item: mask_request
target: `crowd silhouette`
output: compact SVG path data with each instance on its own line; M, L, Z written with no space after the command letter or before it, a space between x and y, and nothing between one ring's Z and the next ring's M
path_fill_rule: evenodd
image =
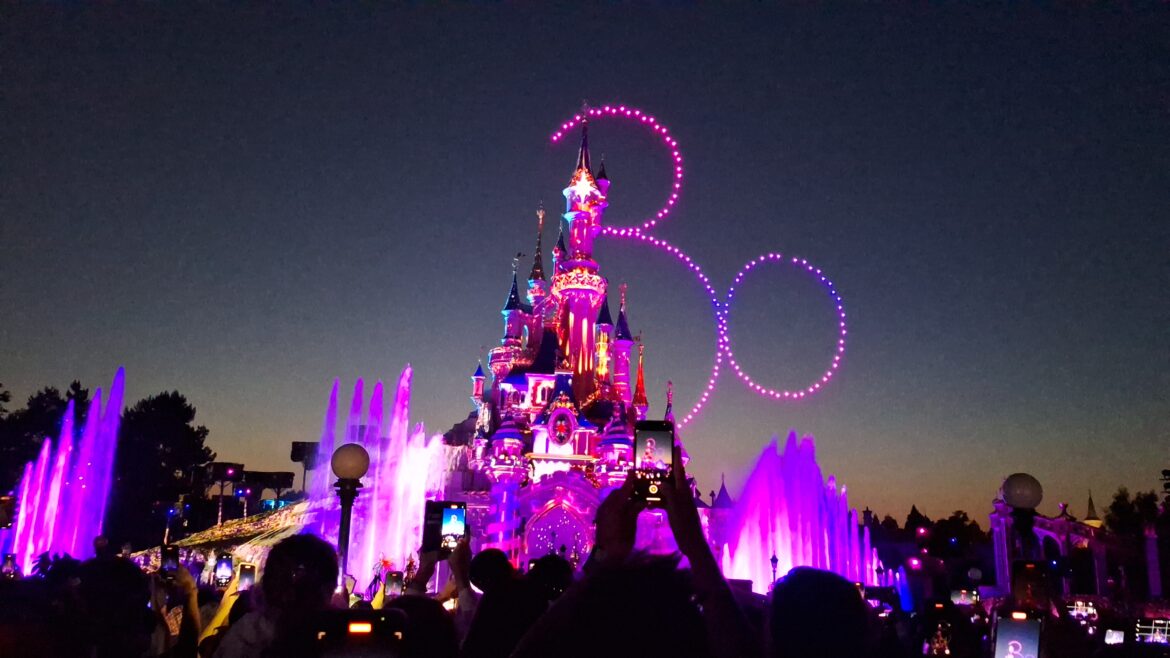
M706 538L684 470L678 467L663 488L663 507L680 552L665 557L635 550L637 519L646 506L634 493L633 478L607 496L597 510L595 547L578 573L564 557L552 553L519 572L502 550L486 549L473 556L469 544L461 541L446 561L449 579L430 587L440 564L438 552L425 552L401 596L391 596L381 587L374 596L359 600L339 588L338 558L333 546L310 533L286 537L270 550L255 588L241 589L238 574L222 592L198 586L187 568L149 574L99 542L96 557L83 563L63 559L40 578L0 581L0 656L279 658L346 656L434 657L439 658L637 656L641 658L691 656L703 658L897 658L913 655L986 656L986 622L943 603L914 616L880 616L851 583L834 573L797 567L775 583L768 597L732 586L722 575ZM1096 655L1092 645L1054 619L1047 656L1074 658Z

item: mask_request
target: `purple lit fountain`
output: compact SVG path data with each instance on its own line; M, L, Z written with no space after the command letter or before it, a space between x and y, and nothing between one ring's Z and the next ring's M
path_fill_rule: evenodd
M791 432L782 450L775 438L763 451L747 481L736 506L724 560L724 572L731 578L750 579L756 592L766 592L772 580L771 556L778 558L777 576L782 576L795 566L806 566L833 571L853 581L879 585L877 553L871 547L868 529L861 528L855 511L849 508L845 486L839 488L832 476L826 483L815 457L813 437L806 437L798 442L796 432Z
M401 570L420 544L424 501L437 496L441 477L439 453L442 444L438 436L428 439L421 424L411 428L409 418L412 370L409 364L400 375L389 416L385 418L383 385L380 380L374 385L368 405L364 405L364 382L359 378L355 383L342 441L337 441L336 429L339 383L334 382L325 416L319 448L319 463L323 465L314 472L309 488L315 519L305 526L336 542L340 517L337 493L332 490L333 476L328 466L333 451L343 443L359 443L370 454L370 467L354 506L349 559L350 571L363 586L386 561Z
M26 464L17 492L18 511L12 528L0 532L4 552L16 553L17 565L28 574L37 556L46 552L84 558L92 555L92 541L101 531L111 486L124 386L124 369L118 369L111 386L109 397L103 412L101 389L97 389L89 406L84 427L78 439L75 433L75 412L73 400L69 402L63 418L55 451L51 438L46 438L36 460Z

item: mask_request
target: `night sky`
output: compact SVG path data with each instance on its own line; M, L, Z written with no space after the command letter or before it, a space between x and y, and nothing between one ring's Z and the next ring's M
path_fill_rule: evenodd
M1080 517L1090 487L1100 506L1119 485L1149 490L1170 462L1170 25L1165 4L1147 10L803 9L786 11L608 8L544 13L511 7L423 7L394 13L367 6L286 12L155 5L85 9L70 5L0 9L0 378L19 401L44 384L106 386L118 365L126 366L128 399L177 388L191 399L218 455L257 469L291 470L289 441L316 440L332 378L394 381L406 362L415 366L414 418L439 433L469 412L467 376L500 335L513 253L532 254L538 201L559 212L575 156L574 144L550 145L547 136L586 101L644 107L672 129L686 158L686 181L676 213L655 232L694 256L723 291L743 262L771 250L806 257L834 277L852 322L843 368L825 392L799 403L766 402L725 372L708 409L683 435L702 489L712 489L723 472L734 495L768 437L793 429L816 436L822 468L848 484L853 504L903 518L912 502L935 517L962 507L983 520L1003 476L1024 469L1046 485L1045 513L1064 499ZM715 349L710 306L687 271L660 251L603 239L595 253L611 284L628 281L631 325L644 333L652 415L661 415L666 379L675 381L678 407L689 407L706 380ZM755 272L739 291L732 325L738 354L762 384L795 388L818 376L832 357L834 316L821 288L790 270L770 266ZM661 203L668 184L668 157L648 131L607 120L590 131L595 161L603 151L611 180L609 225L638 223Z

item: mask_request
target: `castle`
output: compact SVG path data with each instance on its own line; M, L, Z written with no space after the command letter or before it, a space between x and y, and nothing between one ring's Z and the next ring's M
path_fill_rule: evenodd
M466 501L476 548L499 547L519 563L556 551L577 563L591 549L593 516L604 492L622 483L633 463L634 423L646 418L649 407L644 381L644 344L630 330L624 284L620 288L616 322L610 310L613 291L593 256L594 241L601 231L610 185L603 162L594 173L588 145L588 123L584 123L576 165L564 193L566 208L552 255L551 279L545 273L542 240L545 211L539 208L535 254L523 298L517 269L519 257L513 260L513 279L503 307L503 336L487 357L490 380L481 363L471 377L472 413L443 436L449 454L443 499ZM730 512L731 502L725 488L711 500L717 509ZM649 528L647 545L669 547L669 539ZM673 421L671 393L668 387L664 418ZM716 518L723 526L726 514L703 511L703 519ZM713 542L723 533L711 527ZM710 507L696 496L698 505L706 511ZM653 516L648 523L661 525L662 519Z

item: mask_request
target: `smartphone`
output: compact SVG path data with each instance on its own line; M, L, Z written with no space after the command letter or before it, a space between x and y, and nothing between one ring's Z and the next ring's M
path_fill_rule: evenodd
M672 468L674 437L674 424L669 421L638 421L635 426L635 468L633 475L636 479L633 497L646 501L651 506L660 506L662 502L661 489L666 478L670 477Z
M239 570L239 579L237 587L237 591L246 591L252 588L255 584L256 572L256 565L247 563L241 563Z
M1149 644L1170 644L1170 620L1162 619L1147 619L1137 619L1134 638L1136 643Z
M1041 620L1022 613L1016 612L1006 616L997 618L995 630L995 645L994 656L1009 656L1023 658L1039 658L1040 654Z
M221 589L228 587L234 571L233 566L233 557L229 554L219 555L216 564L214 574L215 586Z
M160 550L161 558L160 571L163 577L168 580L173 577L174 572L179 568L179 550L177 546L169 545L163 545Z
M11 528L15 521L16 511L16 501L14 497L10 495L4 495L0 497L0 529L4 529Z
M441 559L449 556L460 540L466 536L466 503L451 501L426 501L424 513L424 523L422 547L423 551L438 550Z
M386 573L384 584L384 594L386 598L402 596L404 587L404 573L401 571L391 571Z
M6 553L3 557L2 565L0 565L0 576L10 579L16 578L17 574L16 559L16 555L12 553Z

